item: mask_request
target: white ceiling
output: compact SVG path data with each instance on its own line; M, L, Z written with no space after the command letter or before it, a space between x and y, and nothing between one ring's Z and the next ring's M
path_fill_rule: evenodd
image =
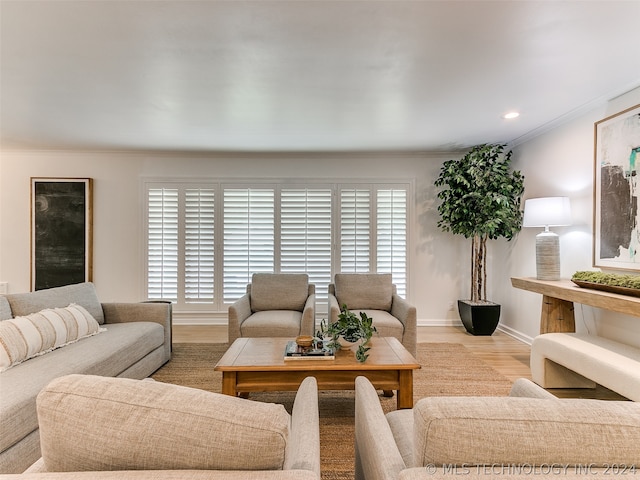
M162 149L192 151L329 151L384 150L438 151L466 148L480 142L514 142L640 85L640 1L345 1L313 0L283 1L91 0L48 1L0 0L0 129L2 148ZM521 117L507 122L500 116L513 109L521 111Z

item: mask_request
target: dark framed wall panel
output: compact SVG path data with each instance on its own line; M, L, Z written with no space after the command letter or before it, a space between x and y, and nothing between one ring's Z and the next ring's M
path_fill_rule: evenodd
M31 178L31 290L38 290L88 281L92 281L92 178Z

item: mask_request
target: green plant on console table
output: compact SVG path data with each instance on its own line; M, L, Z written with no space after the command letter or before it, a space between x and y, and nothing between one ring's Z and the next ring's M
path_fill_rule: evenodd
M578 271L573 274L572 279L574 281L578 281L587 282L616 287L619 287L635 289L640 289L640 275L620 274L615 274L593 271Z

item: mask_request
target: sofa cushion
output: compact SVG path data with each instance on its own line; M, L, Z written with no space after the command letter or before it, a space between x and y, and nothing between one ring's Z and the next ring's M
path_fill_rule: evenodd
M393 287L391 274L335 274L335 295L341 308L345 303L349 310L362 310L366 309L390 311L392 303Z
M9 319L13 317L10 305L7 299L4 295L0 295L0 321L3 320Z
M303 311L309 293L308 274L277 274L265 273L263 274L253 274L250 291L251 309L254 312L270 310L286 310Z
M72 304L65 308L46 309L36 313L21 317L0 321L0 373L30 358L47 353L53 350L104 331L97 322L85 308L76 304Z
M97 321L100 325L104 323L104 316L102 308L97 296L93 283L89 282L82 283L47 289L26 293L8 294L6 297L10 305L13 316L23 316L38 312L48 308L56 308L65 307L72 303L76 303L86 308Z
M106 332L88 338L53 351L45 355L32 358L15 367L0 373L0 383L2 387L0 398L0 451L4 450L37 429L36 396L40 390L55 378L73 373L82 373L109 376L118 376L127 370L134 364L162 345L164 341L164 329L160 324L149 322L105 324Z
M283 468L289 432L290 417L282 405L247 400L202 390L163 383L80 375L70 375L52 381L38 396L37 405L39 418L42 456L47 471L123 470L131 469L154 470L172 469L245 470L279 470Z

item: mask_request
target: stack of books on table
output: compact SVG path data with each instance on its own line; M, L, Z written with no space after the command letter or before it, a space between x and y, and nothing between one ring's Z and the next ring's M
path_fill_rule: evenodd
M331 348L323 347L319 348L313 345L308 347L299 346L295 341L290 341L286 344L284 359L285 361L296 360L335 360L335 351Z

